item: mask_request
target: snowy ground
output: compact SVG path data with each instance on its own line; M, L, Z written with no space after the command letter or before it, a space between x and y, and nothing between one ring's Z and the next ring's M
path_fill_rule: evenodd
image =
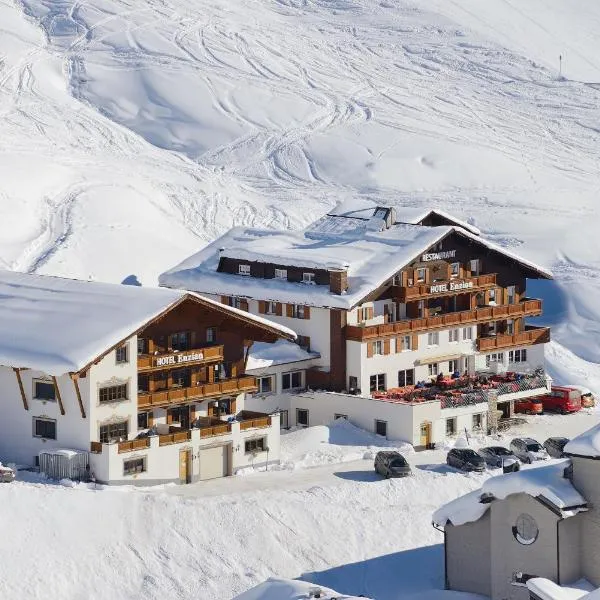
M277 470L199 484L153 488L108 488L95 491L82 484L71 487L41 482L32 475L19 472L20 481L0 486L0 529L11 552L4 553L0 566L3 596L30 599L46 597L130 600L136 599L227 600L270 577L301 578L349 595L365 594L378 600L409 600L439 597L431 591L443 588L443 556L441 534L431 527L431 514L441 504L481 486L484 479L496 473L463 474L444 466L445 450L438 450L407 454L415 476L401 480L383 480L374 473L372 459L350 460L358 451L371 452L387 444L366 433L343 426L333 426L326 441L321 427L285 435L283 444L287 460L296 462L296 471ZM585 410L575 415L530 417L527 426L511 433L500 442L525 431L542 441L549 435L575 435L598 422L599 412ZM303 468L307 449L311 452L310 463L322 466ZM338 464L331 462L332 448L337 445ZM483 438L472 442L475 447L490 441ZM438 600L453 600L444 593Z

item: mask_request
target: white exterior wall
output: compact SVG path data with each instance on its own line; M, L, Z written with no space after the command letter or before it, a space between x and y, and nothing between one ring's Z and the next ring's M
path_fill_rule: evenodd
M475 366L477 370L486 370L486 356L489 355L501 353L505 356L503 365L506 371L525 372L531 372L540 367L544 367L545 361L544 354L545 348L545 344L536 344L527 346L502 349L494 352L490 351L479 353L475 356ZM527 351L527 362L509 362L509 352L523 349Z

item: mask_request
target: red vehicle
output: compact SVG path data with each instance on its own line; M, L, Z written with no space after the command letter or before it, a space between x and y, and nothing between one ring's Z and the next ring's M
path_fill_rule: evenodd
M578 411L582 408L582 403L581 392L573 387L561 386L552 386L550 394L539 397L543 404L544 410L556 411L565 414Z
M543 414L544 406L540 397L536 397L517 401L515 401L514 408L515 413L536 414Z

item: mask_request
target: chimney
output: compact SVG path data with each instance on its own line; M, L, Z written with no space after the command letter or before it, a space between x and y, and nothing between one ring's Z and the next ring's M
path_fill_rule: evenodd
M330 277L330 291L335 294L340 295L346 292L348 288L347 271L343 269L338 269L329 271Z

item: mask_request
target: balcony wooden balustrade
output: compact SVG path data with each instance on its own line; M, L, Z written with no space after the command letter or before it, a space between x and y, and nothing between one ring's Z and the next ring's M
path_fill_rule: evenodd
M426 284L420 284L412 286L394 286L394 291L399 302L404 303L410 301L442 296L482 291L492 288L496 286L496 273L457 279L453 279ZM432 287L434 288L441 285L446 285L448 290L442 291L436 291L432 292ZM457 286L463 283L472 284L468 287L459 289L451 289L452 285Z
M150 438L140 438L132 440L120 442L117 443L118 447L118 452L119 454L147 448L150 446ZM91 442L90 447L90 452L96 454L102 453L104 444L101 442Z
M255 378L250 376L227 379L220 382L210 383L205 383L190 387L176 388L148 393L138 393L138 408L161 407L218 396L227 395L234 395L244 392L253 392L257 391Z
M138 355L138 372L145 372L169 368L191 366L204 364L210 362L222 362L224 359L224 349L223 345L214 345L205 347L175 352L172 351L155 354L144 354ZM190 357L195 354L203 357L195 360L181 360L178 358ZM174 362L165 364L162 362L168 357L173 357Z
M361 341L441 328L513 318L532 316L538 316L542 314L542 301L537 299L528 299L515 304L496 306L486 306L466 311L455 312L431 317L408 319L380 325L362 326L346 326L346 339L354 341Z
M510 335L511 334L504 335L502 334L494 336L477 338L477 347L479 351L484 351L493 350L516 346L546 343L550 341L550 329L546 327L528 327L525 331Z

